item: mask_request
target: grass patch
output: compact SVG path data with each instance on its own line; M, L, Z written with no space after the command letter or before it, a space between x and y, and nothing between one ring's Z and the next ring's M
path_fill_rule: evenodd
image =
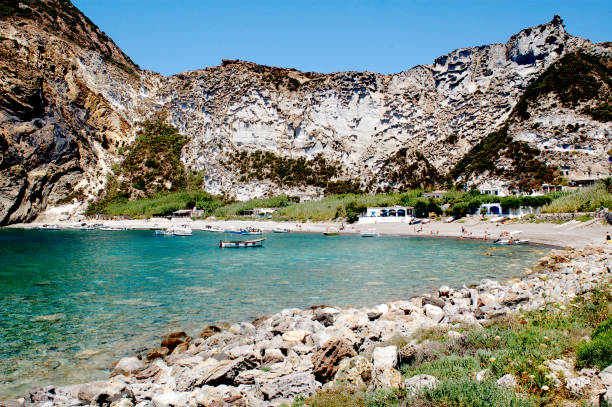
M490 322L481 328L469 328L463 331L465 338L460 341L446 340L440 332L425 331L415 334L416 339L427 340L427 348L437 348L437 352L430 352L427 358L417 357L410 363L400 367L405 378L419 374L435 375L441 382L435 390L428 390L417 396L413 405L442 406L451 405L472 406L489 405L512 406L550 405L567 396L563 388L555 388L545 362L552 359L577 357L576 367L593 366L608 366L612 361L612 318L607 317L612 310L612 296L609 285L601 289L597 289L578 297L569 306L547 305L539 310ZM530 396L517 398L514 391L508 392L497 388L494 381L507 373L515 376L519 385L518 391ZM485 380L479 383L472 379L477 372L486 371ZM581 339L592 332L593 341L587 343Z
M197 190L189 191L165 192L157 193L150 197L136 200L129 200L126 198L118 198L91 204L88 209L88 214L103 213L112 216L129 216L135 218L149 218L155 215L162 215L169 214L177 210L188 208L195 208L204 210L205 215L210 215L219 207L223 205L223 201L203 191Z
M612 208L612 196L603 183L599 183L595 185L579 189L575 191L561 196L553 201L549 204L542 207L541 213L563 213L586 212L595 211L597 208L604 207Z
M414 405L437 406L504 407L534 407L539 405L536 401L517 394L512 390L499 388L494 381L488 380L480 382L465 378L442 381L435 389L426 389L418 398Z
M612 317L610 317L596 328L591 336L593 341L587 342L584 341L580 343L577 352L577 359L576 364L578 368L587 367L596 367L600 369L605 369L607 366L612 365Z

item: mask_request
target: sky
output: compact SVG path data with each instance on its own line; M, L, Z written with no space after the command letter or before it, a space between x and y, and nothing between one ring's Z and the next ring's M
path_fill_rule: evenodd
M74 4L116 42L140 67L169 75L184 71L219 65L222 59L240 59L267 65L324 73L352 70L377 72L385 74L401 72L417 65L432 63L434 59L458 48L506 42L510 36L524 28L549 22L556 13L563 17L567 32L596 42L612 41L612 0L486 0L431 1L427 0L376 1L346 0L216 0L73 0Z

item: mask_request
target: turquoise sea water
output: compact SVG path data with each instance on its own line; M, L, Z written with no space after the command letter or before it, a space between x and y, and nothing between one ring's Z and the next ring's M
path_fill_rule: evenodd
M194 336L209 323L248 320L289 307L306 307L319 304L366 306L417 295L443 284L458 286L475 283L485 277L500 279L518 276L549 249L535 246L499 247L488 256L484 254L494 246L490 243L444 239L346 236L325 237L318 234L268 234L264 248L240 249L218 249L218 242L222 234L195 231L192 237L160 237L149 231L45 231L0 229L0 400L14 396L36 385L73 383L108 378L110 364L120 358L158 345L162 334L181 329Z

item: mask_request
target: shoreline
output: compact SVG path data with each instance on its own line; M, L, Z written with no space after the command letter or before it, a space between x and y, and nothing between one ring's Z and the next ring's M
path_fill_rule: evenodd
M448 238L478 240L494 240L503 232L521 231L520 238L527 239L532 243L553 247L559 247L579 249L588 245L605 243L606 232L612 231L612 225L604 225L597 219L585 222L571 221L562 224L550 223L516 223L500 224L490 223L477 217L471 217L451 223L436 220L426 225L390 224L346 224L340 234L356 234L372 230L383 236ZM322 233L330 226L339 228L344 224L336 222L309 222L305 223L250 220L196 220L177 218L170 220L163 218L152 218L148 220L116 220L108 221L88 220L87 224L101 223L105 226L131 230L148 230L155 227L165 228L175 225L188 225L194 230L202 230L208 225L225 229L253 227L270 233L276 228L288 228L291 232ZM36 229L44 224L36 222L32 223L7 225L6 228ZM62 229L72 229L83 222L73 222L63 221L54 223ZM462 235L462 228L466 229L467 233ZM422 232L417 231L422 228Z
M286 309L269 316L262 316L251 322L239 322L223 328L208 326L197 339L188 338L183 332L166 335L160 346L138 356L124 357L115 366L110 380L62 387L49 386L32 390L26 397L29 405L52 401L55 406L69 405L78 401L96 403L102 399L143 407L172 406L187 406L196 403L224 402L241 400L247 406L274 406L288 402L300 394L312 394L334 382L340 360L328 360L323 356L330 353L343 355L341 359L355 359L357 354L372 354L372 387L381 388L403 384L395 367L376 371L377 361L375 349L382 348L396 354L402 350L390 344L397 334L408 337L423 328L477 325L498 317L538 308L547 303L565 303L575 296L610 280L609 261L612 256L612 247L606 244L577 251L573 249L553 250L522 278L515 278L502 282L486 279L474 286L458 288L441 287L433 293L365 308L323 306L304 309ZM11 405L26 406L26 399L17 399Z

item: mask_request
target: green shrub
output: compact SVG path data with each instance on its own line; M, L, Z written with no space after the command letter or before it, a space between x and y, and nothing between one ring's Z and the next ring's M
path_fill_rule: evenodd
M367 210L366 206L355 201L352 201L345 205L345 215L348 223L354 223L358 221L359 215Z
M477 382L468 378L462 378L442 381L433 389L429 388L424 391L418 398L435 405L445 406L474 407L527 407L536 406L537 404L528 398L516 394L513 390L500 388L496 385L495 381L489 380Z
M596 367L603 369L612 364L612 316L596 327L591 336L592 340L589 342L581 342L578 348L577 353L576 364L577 368L590 367Z

